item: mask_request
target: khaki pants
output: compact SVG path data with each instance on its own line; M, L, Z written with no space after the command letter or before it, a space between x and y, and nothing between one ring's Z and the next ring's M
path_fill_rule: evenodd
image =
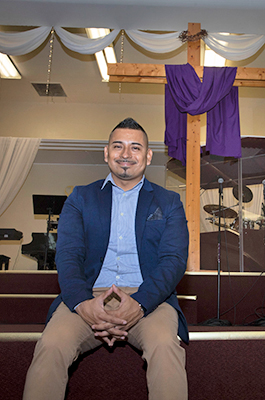
M68 380L68 368L80 354L102 345L102 341L94 337L94 333L88 324L77 314L71 312L65 304L61 303L50 320L36 346L32 362L28 371L24 391L23 400L63 400ZM142 358L147 361L147 383L150 400L187 400L187 383L185 367L185 351L180 345L177 337L178 323L178 315L175 309L166 303L162 303L158 308L146 317L142 319L128 331L127 342L143 352ZM117 300L113 298L105 307L112 309L117 308ZM138 288L120 288L130 295ZM106 288L94 290L94 296L100 295Z

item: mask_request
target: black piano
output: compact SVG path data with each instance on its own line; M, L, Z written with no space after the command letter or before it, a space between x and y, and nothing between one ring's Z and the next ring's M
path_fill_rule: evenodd
M57 233L53 233L49 232L48 239L47 241L47 233L32 233L32 240L29 244L22 245L22 254L30 257L35 259L38 263L38 270L56 270L55 259ZM47 258L45 263L45 254Z

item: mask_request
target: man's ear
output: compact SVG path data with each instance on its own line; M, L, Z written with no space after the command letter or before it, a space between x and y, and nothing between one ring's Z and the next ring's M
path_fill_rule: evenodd
M151 149L149 148L148 147L147 154L147 165L150 165L152 160L153 153Z
M104 160L107 164L108 162L108 146L105 146L104 149Z

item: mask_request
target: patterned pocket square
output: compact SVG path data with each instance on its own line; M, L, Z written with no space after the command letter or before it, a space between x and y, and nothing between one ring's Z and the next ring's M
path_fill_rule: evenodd
M152 215L151 213L147 219L147 221L160 220L164 219L163 218L163 215L161 210L159 206Z

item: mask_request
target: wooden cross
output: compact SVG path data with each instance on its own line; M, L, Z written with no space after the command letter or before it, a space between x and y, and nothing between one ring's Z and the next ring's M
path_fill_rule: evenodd
M192 116L188 114L187 123L187 149L186 157L187 161L186 170L186 214L190 237L189 256L187 270L192 271L196 271L200 270L200 115ZM167 83L166 77L165 66L161 64L128 64L119 63L115 64L108 64L108 73L110 76L110 82L160 83L164 84ZM265 87L265 69L255 68L238 67L234 85L237 86L260 87ZM187 59L188 63L192 65L201 80L203 76L203 66L200 66L200 40L193 42L188 42L188 54ZM201 25L197 23L188 23L188 35L194 35L201 31Z

